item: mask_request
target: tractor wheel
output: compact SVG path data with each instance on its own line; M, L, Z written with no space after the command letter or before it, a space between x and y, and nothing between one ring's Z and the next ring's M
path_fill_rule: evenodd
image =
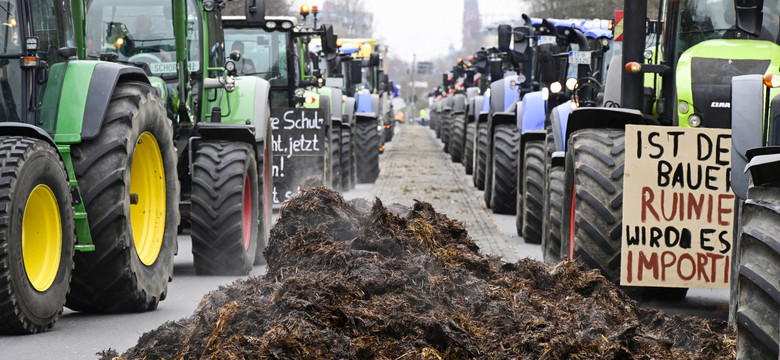
M464 145L465 118L464 114L453 115L451 127L450 142L449 146L450 150L451 160L456 163L460 163L463 159Z
M493 157L492 168L494 169L491 181L492 186L490 191L492 198L490 202L493 212L499 214L514 214L516 209L517 191L517 161L520 135L514 125L498 125L496 128L493 143Z
M555 150L554 139L551 131L548 127L545 142L545 166L546 164L544 185L542 225L542 240L541 238L543 260L549 263L559 262L562 257L561 240L561 233L562 209L564 186L564 168L560 166L552 167L552 154Z
M446 114L442 119L441 140L444 146L442 150L446 153L449 153L449 147L450 137L452 125L452 114Z
M616 284L620 282L620 270L623 180L624 166L624 130L612 129L583 129L574 133L567 144L564 182L563 217L562 236L564 257L581 260L589 269L598 269L605 278Z
M342 190L341 183L342 172L341 169L341 132L340 125L336 126L331 126L330 135L329 154L330 152L330 172L331 178L329 181L331 188L338 191Z
M193 259L196 272L203 275L244 275L249 273L254 263L258 244L259 217L259 187L257 163L253 147L246 143L226 141L203 141L194 155L192 179L192 195L191 230Z
M177 227L179 223L179 184L176 167L177 160L171 127L162 101L150 85L136 82L125 82L117 85L107 109L100 135L72 147L75 172L89 219L90 231L96 251L76 253L74 274L66 306L76 311L109 312L134 312L152 310L167 296L167 284L173 276L173 257L177 250Z
M477 126L477 140L475 144L477 147L475 151L476 158L473 178L475 187L480 190L485 190L485 173L487 168L486 161L487 163L488 145L488 140L487 138L488 134L487 123L479 123Z
M545 169L544 156L545 148L543 140L532 140L524 144L525 148L521 176L518 180L524 183L517 189L522 189L521 200L521 206L518 206L518 211L522 211L522 220L523 224L522 229L522 236L525 242L537 244L542 241L542 219L543 209L544 175Z
M56 149L44 141L22 137L0 137L0 166L3 170L0 176L0 237L0 294L0 334L25 334L42 332L52 327L61 313L69 288L73 267L73 255L75 243L74 214L71 202L71 193L66 172Z
M780 201L778 197L778 183L752 187L748 190L748 198L745 202L740 220L742 229L737 251L739 267L736 287L737 291L736 314L737 336L737 359L778 359L780 352L780 281L780 240L776 237L780 230Z
M345 192L355 187L351 180L352 178L351 170L350 151L352 141L351 136L351 131L349 127L341 127L341 143L340 156L342 176L341 183L342 188Z
M272 160L272 132L269 120L266 134L266 138L262 144L257 144L262 147L262 154L264 155L257 159L258 163L259 188L259 210L258 231L256 253L254 259L254 265L265 265L264 249L267 244L270 237L270 231L273 225L273 217L272 208L273 204L272 193L273 189Z
M560 261L562 257L562 235L561 235L563 220L564 177L565 177L563 166L557 166L548 168L547 195L547 199L545 203L543 215L543 232L541 241L543 260L550 263Z
M476 123L473 122L466 125L466 130L464 148L463 156L462 160L465 170L466 174L472 175L474 171L474 165L473 161L474 157L474 137L476 129Z
M357 135L355 143L356 147L355 150L358 172L358 183L371 183L375 182L379 174L379 154L378 149L380 145L380 135L377 129L377 122L370 120L357 121Z

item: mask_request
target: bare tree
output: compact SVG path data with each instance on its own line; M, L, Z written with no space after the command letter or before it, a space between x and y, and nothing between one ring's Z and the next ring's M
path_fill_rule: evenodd
M265 0L266 16L276 16L291 15L291 0ZM226 7L221 13L225 15L244 15L245 11L245 0L226 1Z
M329 24L333 25L335 33L342 37L372 37L373 13L366 11L364 0L327 0L322 4L320 16L323 22Z
M613 18L615 10L622 10L624 6L624 0L548 0L544 2L538 2L528 3L535 10L531 15L535 17L546 18L556 18L560 19L569 18L584 18L588 19L592 18L609 19ZM657 16L659 4L657 1L648 0L648 18L654 18Z

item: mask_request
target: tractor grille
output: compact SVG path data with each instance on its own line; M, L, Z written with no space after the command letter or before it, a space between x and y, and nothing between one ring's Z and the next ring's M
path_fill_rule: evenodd
M714 128L731 128L731 123L730 95L731 79L734 76L752 74L764 74L770 64L770 60L739 60L708 58L693 58L691 65L691 81L694 110L702 116L702 126Z

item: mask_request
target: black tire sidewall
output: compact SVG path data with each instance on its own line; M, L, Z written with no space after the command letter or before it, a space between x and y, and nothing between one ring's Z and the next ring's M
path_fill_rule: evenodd
M53 322L60 312L69 288L69 282L73 265L73 258L75 235L73 213L70 197L70 189L62 163L53 151L35 151L26 154L27 158L22 162L17 179L14 184L11 205L9 236L9 252L12 258L10 265L11 278L17 280L12 282L17 302L24 311L25 316L38 326ZM59 209L62 235L60 263L53 284L44 292L37 291L29 281L24 266L22 246L22 224L24 211L29 197L35 187L42 184L48 186L55 195Z

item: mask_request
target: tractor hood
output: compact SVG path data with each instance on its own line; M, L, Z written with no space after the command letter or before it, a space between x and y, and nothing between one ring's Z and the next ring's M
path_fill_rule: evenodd
M731 128L731 80L733 76L752 74L766 74L780 65L780 46L767 41L749 40L710 40L699 43L687 50L681 56L676 67L677 104L676 109L680 127L690 127L689 120L691 115L695 114L702 118L700 126L715 128ZM686 112L679 111L687 108ZM684 100L688 104L681 104Z

